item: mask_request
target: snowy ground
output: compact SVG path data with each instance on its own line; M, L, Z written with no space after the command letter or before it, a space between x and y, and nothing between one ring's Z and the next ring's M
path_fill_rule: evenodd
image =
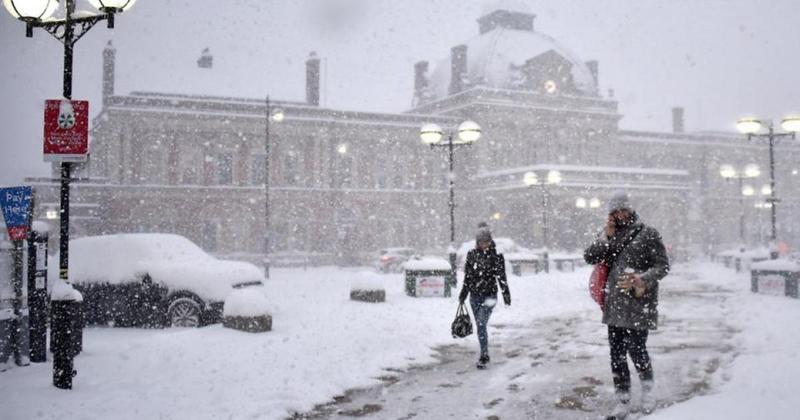
M450 339L449 326L456 309L456 298L411 298L404 296L402 275L384 275L388 302L375 304L349 301L351 269L276 269L267 286L273 310L274 331L255 335L213 326L207 328L154 330L87 328L83 352L76 360L77 375L72 392L52 388L50 363L0 373L0 403L3 419L236 419L335 418L359 416L396 419L480 418L513 419L535 418L596 419L607 409L611 385L604 329L586 289L587 271L511 278L512 307L499 307L491 319L492 364L487 371L474 370L477 346L475 335L459 340ZM793 402L800 386L800 335L795 327L800 315L800 302L789 298L751 294L747 276L710 264L679 266L662 282L662 326L649 340L658 382L656 395L663 407L648 419L711 419L794 418Z

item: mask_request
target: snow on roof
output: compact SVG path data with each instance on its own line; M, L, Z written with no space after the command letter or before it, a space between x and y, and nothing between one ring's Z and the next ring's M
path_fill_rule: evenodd
M264 280L260 269L250 263L219 260L209 255L188 239L178 235L149 233L147 234L124 234L97 236L81 238L70 241L70 280L76 283L106 282L113 284L140 281L143 274L148 274L155 283L163 285L171 290L189 290L202 298L218 301L224 300L234 284Z
M515 77L512 67L521 67L527 60L552 50L573 64L571 71L576 88L587 94L594 94L597 88L589 68L571 52L551 37L538 32L506 29L498 27L491 31L473 38L465 43L467 47L467 75L469 83L496 88L512 88ZM431 88L437 98L447 97L451 75L451 60L449 56L438 62L431 78Z
M496 0L489 2L485 2L481 9L483 15L499 10L504 10L516 12L520 12L532 14L533 12L530 6L525 1L519 0Z
M449 262L441 258L429 257L423 257L419 258L415 257L408 260L404 265L405 270L418 270L441 271L449 271L451 268Z
M522 167L511 168L495 171L484 171L477 175L478 178L483 178L522 173L529 171L540 170L577 171L585 172L606 173L616 173L654 175L679 176L688 176L689 172L685 170L671 169L656 169L648 168L626 167L596 166L546 164L548 165L534 165Z
M796 262L790 260L784 259L777 259L773 260L768 260L760 262L754 263L750 266L751 270L779 271L800 271L800 265Z

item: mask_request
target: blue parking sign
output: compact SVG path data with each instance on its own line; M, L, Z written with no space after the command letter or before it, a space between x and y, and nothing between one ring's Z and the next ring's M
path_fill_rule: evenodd
M10 240L24 240L27 236L29 225L29 215L32 198L32 188L29 186L0 188L0 204Z

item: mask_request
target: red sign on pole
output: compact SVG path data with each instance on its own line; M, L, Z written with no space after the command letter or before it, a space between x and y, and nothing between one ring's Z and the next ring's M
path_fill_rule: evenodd
M44 116L44 160L59 162L85 162L88 152L88 123L89 105L88 101L56 100L46 100Z

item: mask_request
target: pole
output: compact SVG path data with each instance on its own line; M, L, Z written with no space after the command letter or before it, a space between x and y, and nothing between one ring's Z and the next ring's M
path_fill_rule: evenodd
M54 339L51 340L51 348L54 357L53 370L53 385L58 388L65 389L72 389L72 379L77 373L74 367L73 360L81 339L82 330L78 324L78 303L74 301L54 301L52 307L52 320L51 327ZM61 180L60 201L59 274L61 280L69 284L68 258L69 254L69 222L71 162L62 162L60 169ZM72 99L73 53L74 31L72 16L74 9L74 0L67 0L63 42L64 46L63 91L63 97L68 100Z
M745 243L744 222L744 200L742 192L743 186L743 178L741 174L737 176L739 188L738 192L739 198L739 213L740 211L739 219L740 241L742 247Z
M265 222L264 243L264 262L265 278L270 279L270 204L269 206L270 199L270 130L271 108L270 99L267 95L266 100L265 142L265 161L264 165L265 169L264 180L265 206Z
M455 208L454 193L454 151L453 136L450 132L448 136L449 166L449 200L450 222L450 251L449 256L451 268L451 280L455 285L456 279L456 265L455 230L455 219L454 212Z
M19 366L24 365L23 355L26 349L23 349L23 326L22 303L23 295L22 291L23 273L23 247L22 240L13 240L13 278L12 280L14 295L12 302L13 308L13 321L11 324L10 339L15 364Z
M548 250L549 244L549 240L548 219L547 221L549 207L548 190L544 180L541 185L542 185L543 209L543 237L544 251L542 255L543 261L543 267L545 272L549 274L549 255Z
M769 143L770 169L770 181L771 225L771 241L773 242L773 246L776 246L776 206L777 202L775 195L775 179L774 172L775 168L774 157L774 128L770 122L768 135ZM777 255L773 255L773 259L777 258Z

